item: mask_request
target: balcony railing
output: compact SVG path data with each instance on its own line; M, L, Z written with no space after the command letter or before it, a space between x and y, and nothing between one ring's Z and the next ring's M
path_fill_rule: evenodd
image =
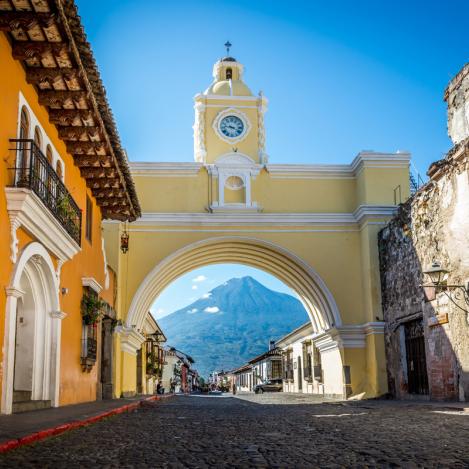
M79 246L81 243L81 221L82 215L80 209L55 171L45 156L38 147L33 140L19 139L12 139L11 142L15 144L16 156L16 162L13 186L30 189L35 193Z

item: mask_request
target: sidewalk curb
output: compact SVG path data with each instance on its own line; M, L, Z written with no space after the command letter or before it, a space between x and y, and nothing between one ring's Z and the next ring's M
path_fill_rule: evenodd
M175 394L168 394L166 395L157 395L146 398L133 403L116 408L82 420L77 420L33 433L17 439L8 440L4 442L0 443L0 454L4 453L22 446L31 444L45 439L50 437L55 436L74 429L90 425L106 418L116 415L132 411L142 406L143 402L164 400L173 397Z

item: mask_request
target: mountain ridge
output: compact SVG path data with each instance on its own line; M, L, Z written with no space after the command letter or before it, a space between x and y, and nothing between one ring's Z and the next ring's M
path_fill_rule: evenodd
M192 303L158 320L160 326L168 339L168 345L173 346L191 355L195 360L195 367L203 377L207 377L210 372L221 369L229 369L239 366L267 349L269 340L276 340L307 321L307 313L299 300L290 295L269 289L250 276L233 278L215 288Z

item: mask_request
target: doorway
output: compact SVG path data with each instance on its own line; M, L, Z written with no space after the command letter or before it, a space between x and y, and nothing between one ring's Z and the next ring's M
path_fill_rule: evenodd
M299 392L302 391L302 363L301 358L302 357L298 356L297 361L297 367L298 367L297 371L298 379L298 390Z
M137 387L136 391L138 395L143 393L142 374L143 371L142 366L142 349L137 350L137 364L136 369L137 377Z
M426 360L424 331L422 319L412 320L404 324L408 381L408 390L409 394L413 394L428 395L429 393L427 369Z

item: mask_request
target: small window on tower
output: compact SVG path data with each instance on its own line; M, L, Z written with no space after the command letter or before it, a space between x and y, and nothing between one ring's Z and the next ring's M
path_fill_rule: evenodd
M226 73L226 79L228 80L232 79L232 70L231 68L227 68Z

